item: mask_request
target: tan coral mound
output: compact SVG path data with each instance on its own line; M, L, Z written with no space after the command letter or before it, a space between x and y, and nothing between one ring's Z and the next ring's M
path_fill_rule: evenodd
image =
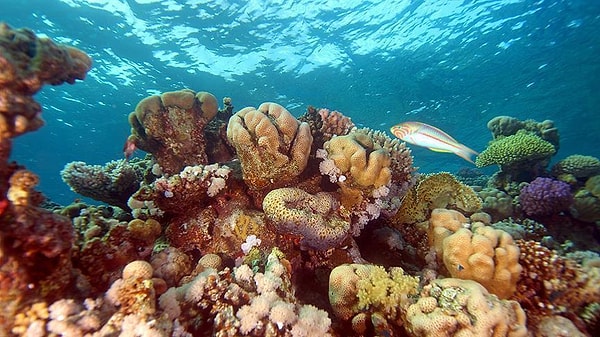
M451 210L437 209L432 212L430 223L429 236L435 250L442 259L446 268L452 277L477 281L483 285L487 290L501 298L509 298L515 291L522 267L519 263L519 248L508 233L477 222L469 226L468 222L464 216L458 212Z
M387 151L373 141L372 137L365 133L359 132L352 132L347 135L334 137L323 145L328 154L328 158L332 160L346 178L349 185L363 187L373 187L375 188L386 185L390 182L391 178L391 168L390 170L391 159L388 151Z
M211 94L206 92L195 92L191 90L185 89L180 91L168 92L148 97L139 102L134 112L130 113L128 118L131 126L131 133L129 141L134 143L138 148L150 153L155 157L163 172L171 174L179 173L183 167L201 164L207 164L206 144L204 128L216 115L218 111L217 99Z
M461 336L484 337L522 337L527 336L526 317L524 312L516 301L501 300L490 294L477 282L452 278L434 280L424 288L417 302L409 307L406 314L406 327L411 336L422 337L446 337Z
M317 249L329 249L337 246L348 236L350 228L350 222L339 215L339 203L330 193L320 192L314 195L297 188L281 188L270 191L263 200L263 211L278 233L302 237L300 242L303 246Z
M256 109L252 107L246 107L235 114L230 118L227 129L227 137L234 146L241 163L244 181L252 188L260 189L269 184L290 182L300 174L306 167L313 139L309 126L306 122L301 123L295 118L281 105L274 103L263 103Z

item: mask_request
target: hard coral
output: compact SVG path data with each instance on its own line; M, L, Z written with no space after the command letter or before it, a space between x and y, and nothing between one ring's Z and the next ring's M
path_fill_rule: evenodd
M554 177L567 182L579 179L584 180L592 176L600 173L600 159L592 156L578 155L570 155L552 166L551 172Z
M306 167L313 139L309 126L306 122L301 123L295 118L281 105L274 103L263 103L258 108L248 107L239 111L230 118L227 130L227 136L236 149L237 155L242 165L243 178L246 184L255 189L261 189L270 184L284 184L292 181L301 174Z
M339 203L331 193L321 192L314 195L297 188L281 188L268 192L263 201L263 211L279 233L299 236L304 247L323 250L336 247L349 235L350 225L349 220L342 217L339 213Z
M548 159L555 154L556 150L554 146L540 137L530 133L520 131L515 134L492 141L486 149L478 155L475 162L478 167L482 167L497 164L503 167L511 167L541 162Z
M57 85L65 82L73 84L76 79L84 79L91 66L91 60L87 54L75 48L56 44L48 38L38 38L30 29L13 29L5 23L0 23L0 141L37 129L44 124L40 114L41 106L33 99L33 95L45 84Z
M405 319L407 329L411 336L426 337L476 336L481 337L527 337L526 317L524 312L516 301L501 300L490 294L478 282L453 278L447 278L433 281L423 289L417 302L408 308Z
M520 206L524 213L529 216L539 216L555 214L568 209L574 199L570 189L570 185L564 182L550 178L538 177L530 183L522 188L519 197Z
M146 162L137 160L133 161L123 160L111 161L103 166L99 165L90 165L80 161L72 162L65 165L64 169L60 172L62 180L69 185L72 191L87 197L118 207L125 210L129 209L127 203L130 196L137 191L143 179Z
M501 298L508 298L514 293L522 268L519 262L519 248L508 233L477 222L471 225L471 229L465 228L469 226L463 215L453 210L435 209L430 220L430 238L434 247L443 261L446 268L452 277L477 281L484 286L487 290Z
M375 314L387 321L387 325L397 325L401 314L409 304L408 296L417 294L419 279L405 274L400 267L391 267L388 273L382 266L359 264L345 264L336 267L331 271L329 281L329 300L335 315L343 319L347 320L360 314L366 314L367 318L371 318L370 324L374 324L372 316Z
M218 113L218 104L216 99L212 94L205 92L195 92L191 90L185 89L180 91L168 92L148 97L139 102L134 111L129 114L129 122L132 126L129 141L134 143L138 148L152 154L164 172L171 174L178 173L183 167L190 165L207 164L205 133L205 127Z

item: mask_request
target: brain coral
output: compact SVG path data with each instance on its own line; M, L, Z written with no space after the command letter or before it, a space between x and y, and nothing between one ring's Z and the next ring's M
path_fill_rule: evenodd
M350 222L339 215L339 204L331 194L324 192L320 192L314 195L297 188L279 188L269 192L263 200L263 211L279 233L302 237L300 243L305 247L321 250L332 248L337 246L348 236L350 228Z
M189 165L206 164L207 160L205 135L204 131L205 127L216 115L218 111L218 104L216 99L212 94L205 92L196 93L191 90L185 89L180 91L166 92L159 96L155 95L146 98L139 102L134 112L130 113L128 118L131 125L131 133L129 141L134 143L138 148L152 154L164 172L170 174L179 173L182 168Z
M474 223L469 230L468 225L463 215L453 210L435 209L430 220L429 235L436 250L442 258L446 268L452 277L477 281L484 286L487 290L501 298L508 298L513 294L516 288L516 284L522 269L518 262L519 258L519 249L509 234L501 230L496 229L479 222Z
M313 140L309 126L306 122L301 123L295 118L281 105L274 103L263 103L258 108L248 107L239 111L230 118L227 129L227 137L236 149L237 155L241 162L244 181L252 188L261 188L276 182L283 183L291 181L299 175L306 167Z
M411 336L424 337L441 337L464 336L491 337L525 337L528 333L526 326L526 315L518 303L514 301L500 300L496 297L491 295L479 284L473 281L452 278L438 279L425 286L417 302L408 308L405 319L407 329Z
M512 166L532 161L541 161L550 157L555 153L555 148L552 144L533 134L521 131L515 134L492 141L488 147L477 157L475 162L478 167L482 167L497 164L503 166Z
M556 180L550 178L538 177L530 183L522 188L519 197L519 201L522 209L525 214L530 216L555 214L559 212L567 210L573 201L573 197L570 189L570 185L562 181Z

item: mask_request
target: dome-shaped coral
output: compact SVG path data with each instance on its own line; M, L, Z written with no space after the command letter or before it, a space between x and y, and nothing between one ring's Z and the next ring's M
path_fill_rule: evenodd
M478 167L482 167L497 164L503 166L511 166L530 161L540 161L551 157L555 152L555 148L552 144L533 134L525 132L517 132L516 134L495 140L477 157L475 162Z
M521 207L524 213L530 216L554 214L568 209L572 202L573 198L570 187L567 183L549 178L538 177L530 183L522 188L519 197Z

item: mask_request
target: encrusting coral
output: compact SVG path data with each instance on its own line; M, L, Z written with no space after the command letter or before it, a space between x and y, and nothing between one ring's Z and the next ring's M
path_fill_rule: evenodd
M288 112L285 108L277 103L262 103L258 108L248 107L239 111L230 118L227 130L227 136L236 149L237 155L241 163L244 180L251 188L260 189L270 184L292 182L306 167L313 139L308 123L301 123Z
M218 114L218 105L217 100L212 94L205 92L196 92L186 89L170 92L148 97L139 102L134 111L129 114L129 122L131 126L131 134L127 140L138 148L152 154L163 171L170 174L177 173L184 167L190 165L207 164L208 160L205 148L206 144L205 137L205 127Z
M500 337L524 337L529 335L526 325L526 316L524 312L516 301L500 300L495 296L489 294L484 287L474 281L451 278L434 280L423 288L416 303L408 307L405 319L407 329L411 336L424 337L450 337L455 336Z

